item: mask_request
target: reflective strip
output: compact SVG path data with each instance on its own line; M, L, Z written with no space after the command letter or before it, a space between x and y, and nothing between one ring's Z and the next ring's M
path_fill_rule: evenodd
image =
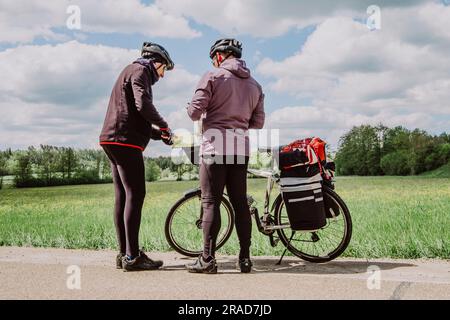
M312 191L316 194L317 193L321 193L322 191L322 189L317 189Z
M321 177L320 173L319 173L315 175L315 176L307 178L291 177L280 178L280 185L283 186L295 185L312 183L322 181L322 177Z
M314 200L314 196L308 196L310 197L299 198L293 199L289 199L288 202L290 203L294 202L298 202L310 200Z
M323 201L323 197L319 198L317 198L316 197L315 202L318 202Z
M280 190L283 192L288 192L305 191L314 190L314 191L316 194L315 189L317 189L319 193L322 190L317 188L321 188L321 184L319 183L315 183L313 184L298 186L286 186L280 187Z

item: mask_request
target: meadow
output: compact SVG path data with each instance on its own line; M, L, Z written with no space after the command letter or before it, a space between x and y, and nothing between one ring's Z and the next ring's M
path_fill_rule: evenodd
M337 177L336 190L349 207L353 222L353 235L350 245L342 256L365 258L435 258L450 259L450 179L421 176L413 177ZM0 246L23 246L98 249L116 249L115 233L112 216L113 200L113 184L91 185L20 189L7 188L0 191ZM141 245L148 251L156 250L165 251L170 250L164 235L164 221L170 207L185 191L198 185L198 181L183 181L181 182L155 182L147 184L147 196L145 201L140 235ZM255 226L253 230L252 255L279 255L284 250L281 244L275 248L271 247L267 238L257 232ZM265 189L265 179L249 179L249 191L259 203L260 213ZM239 251L235 231L228 243L221 249L219 253L235 254Z

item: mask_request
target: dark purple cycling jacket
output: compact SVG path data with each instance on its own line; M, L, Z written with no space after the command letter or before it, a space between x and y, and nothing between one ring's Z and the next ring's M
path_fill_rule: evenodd
M199 120L203 114L202 127L203 135L201 149L201 154L249 155L249 144L248 129L261 129L264 125L265 116L264 107L264 95L258 82L250 75L250 71L243 60L232 58L224 61L219 67L205 74L198 83L194 96L188 108L188 114L193 121ZM217 139L221 132L223 139Z
M151 138L156 140L160 139L160 132L152 127L152 123L160 128L167 128L168 124L161 116L153 104L152 85L160 79L151 61L147 59L140 58L128 66L122 71L113 87L102 130L99 139L101 144L113 144L134 147L144 151Z

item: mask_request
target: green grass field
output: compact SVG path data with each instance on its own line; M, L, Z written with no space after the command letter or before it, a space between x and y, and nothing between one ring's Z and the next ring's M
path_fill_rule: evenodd
M347 204L351 212L353 221L353 239L343 256L366 258L384 257L399 258L450 258L450 178L414 177L339 177L336 183L337 191ZM23 189L0 189L0 246L27 246L101 249L106 248L114 249L116 245L112 216L113 198L113 185L90 185L82 186ZM160 182L148 184L140 235L141 245L147 250L170 250L164 235L164 223L166 214L171 206L187 189L196 187L198 182ZM283 248L281 244L275 249L270 246L267 238L257 232L255 227L252 242L252 255L280 255ZM249 193L255 196L261 208L265 183L263 179L249 179ZM234 233L226 246L220 250L221 253L236 254L238 250L237 238Z

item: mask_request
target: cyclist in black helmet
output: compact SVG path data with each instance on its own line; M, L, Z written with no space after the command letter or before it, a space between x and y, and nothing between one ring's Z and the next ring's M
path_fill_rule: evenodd
M213 59L216 57L216 53L225 53L225 57L223 57L223 60L225 60L232 55L236 58L240 59L242 56L242 46L241 42L235 39L226 38L224 39L220 39L215 42L212 46L210 50L210 58Z
M161 46L157 44L149 42L144 42L142 47L141 54L142 58L151 60L155 63L159 63L157 70L161 68L169 71L174 68L174 64L170 57L168 52Z
M116 259L116 267L128 271L157 269L163 265L162 261L155 261L146 256L144 252L140 250L138 242L142 208L146 191L143 156L142 154L150 139L161 140L167 145L172 145L172 134L167 122L160 115L153 104L152 85L164 76L164 71L174 69L174 64L166 50L160 45L146 41L142 46L141 57L126 67L119 76L113 88L102 131L100 135L100 143L110 160L115 190L115 198L114 219L119 247L120 251Z
M250 75L250 71L242 59L242 46L240 42L234 39L227 38L216 41L211 48L209 55L216 69L205 74L200 81L188 109L188 113L192 120L199 120L204 114L203 125L203 134L200 152L202 159L207 160L200 163L200 178L203 214L202 224L204 239L204 248L202 254L195 263L187 267L189 272L204 273L217 273L217 267L215 257L216 240L220 229L220 205L225 185L235 212L235 223L240 245L238 264L242 273L247 273L251 271L252 263L250 259L251 229L251 218L247 201L247 182L246 178L249 156L249 144L248 129L259 129L263 127L265 118L264 109L264 95L261 87L255 79Z

